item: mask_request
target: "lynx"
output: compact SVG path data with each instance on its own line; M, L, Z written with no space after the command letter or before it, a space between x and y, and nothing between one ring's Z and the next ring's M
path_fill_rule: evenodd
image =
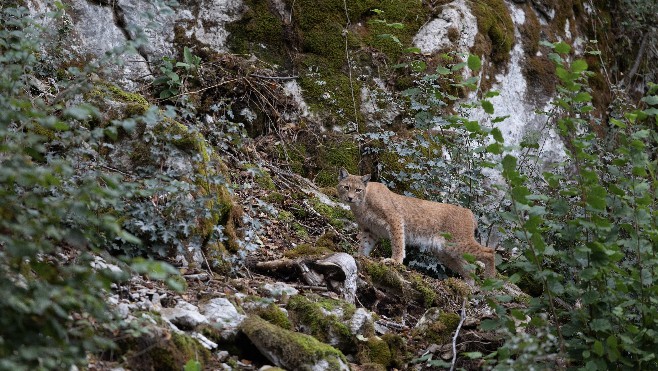
M358 237L360 242L359 253L368 256L379 238L389 238L392 246L392 260L401 265L405 256L405 245L421 246L432 252L444 265L470 282L473 282L462 254L468 253L485 264L485 277L495 277L494 250L479 244L474 237L476 223L473 213L468 209L455 205L433 202L405 196L394 193L383 184L376 182L369 182L370 175L361 176L351 175L342 167L339 172L338 194L341 201L349 205L356 219L359 229Z

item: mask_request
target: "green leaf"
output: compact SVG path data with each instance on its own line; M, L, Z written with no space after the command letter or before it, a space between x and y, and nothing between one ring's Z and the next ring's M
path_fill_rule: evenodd
M574 101L578 103L588 102L592 100L592 96L588 93L586 92L580 92L574 97Z
M470 132L478 132L482 129L477 121L467 120L464 124L466 130Z
M386 26L396 29L403 29L405 27L404 24L400 23L390 23Z
M603 318L599 318L592 320L590 323L590 328L594 331L607 331L611 329L611 327L610 323L607 319Z
M474 71L480 70L481 66L481 61L479 57L477 55L469 54L468 58L467 59L467 64L469 68L470 69Z
M184 366L184 371L200 371L202 370L201 363L196 360L190 359Z
M479 359L483 357L483 354L480 352L475 351L473 352L465 352L461 353L461 354L470 359Z
M571 67L572 72L577 73L583 72L587 70L588 66L587 62L585 60L579 59L572 62Z
M571 46L566 43L562 41L561 42L554 44L554 49L557 53L564 54L568 54L571 50Z
M488 153L497 154L502 154L504 149L501 143L491 143L493 144L489 144L486 148L486 150Z
M503 168L505 173L511 173L515 171L517 162L517 158L511 155L507 155L503 158L502 162Z
M410 47L404 50L406 51L404 52L408 53L412 53L417 54L421 53L421 49L417 47Z
M602 343L601 342L597 340L598 341L595 341L592 347L592 351L599 356L603 356L604 352L604 348Z
M452 73L451 70L445 67L441 66L437 67L437 73L441 74L442 75L447 75Z
M650 95L642 98L641 100L649 105L658 105L658 96L656 95Z
M481 104L486 113L491 114L495 113L494 112L494 107L492 103L488 101L482 99Z

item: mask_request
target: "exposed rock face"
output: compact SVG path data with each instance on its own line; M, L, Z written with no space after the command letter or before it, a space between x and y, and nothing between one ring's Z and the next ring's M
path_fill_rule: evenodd
M440 14L421 28L418 32L413 41L415 46L421 49L422 53L431 53L443 50L456 50L460 52L466 52L473 47L478 30L477 25L477 20L464 0L459 0L448 4L442 8Z

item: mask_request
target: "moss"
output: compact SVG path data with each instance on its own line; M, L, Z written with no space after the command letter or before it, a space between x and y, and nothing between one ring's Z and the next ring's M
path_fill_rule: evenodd
M108 121L114 119L124 119L136 116L143 115L149 109L150 105L146 98L139 94L126 91L113 84L106 82L101 82L96 84L92 90L86 94L86 98L94 102L104 111L107 116ZM118 108L112 106L107 103L105 99L117 102L122 103L122 107Z
M326 69L326 60L313 56L307 56L304 61L302 68L307 71L312 70L318 72L302 75L299 80L300 87L302 88L306 102L312 111L317 112L326 112L330 114L322 118L325 127L334 127L332 126L344 127L351 122L364 122L362 114L358 108L361 106L360 89L360 82L353 78L351 85L349 76L333 70ZM352 95L352 86L354 89L354 101ZM357 108L355 113L355 104Z
M391 352L388 343L379 337L373 336L358 344L357 360L361 363L373 363L381 365L385 369L391 363Z
M128 337L118 342L121 349L125 353L123 357L129 360L130 368L142 369L165 370L178 370L182 369L186 362L192 359L199 361L203 365L209 362L211 358L210 352L205 348L196 340L182 333L168 333L156 335L144 335L139 338Z
M410 278L413 288L420 292L423 299L423 303L426 308L432 307L437 296L437 292L425 282L424 282L421 274L415 273L410 274Z
M336 244L341 239L334 231L330 231L326 232L319 237L316 242L316 246L326 249L330 251L339 251L339 250Z
M487 0L472 4L472 10L477 19L479 32L479 36L486 35L488 42L484 41L481 37L476 37L475 53L479 55L487 55L495 63L507 61L514 41L514 24L507 8L503 0Z
M353 217L351 211L338 206L333 207L321 202L318 198L311 199L311 203L314 209L320 214L327 219L330 225L334 226L336 228L344 228L346 220L353 220Z
M329 345L322 343L313 337L303 334L297 333L283 329L264 320L257 316L250 316L242 322L240 328L249 338L254 343L258 346L269 350L282 356L281 361L286 369L305 369L317 363L322 360L329 362L329 369L336 370L347 369L347 362L343 354L338 350Z
M443 281L447 287L451 289L457 296L461 297L465 297L471 294L471 287L467 283L460 279L451 277L444 280Z
M228 44L232 51L239 54L256 54L268 62L276 64L283 64L287 56L284 39L284 35L285 29L282 21L276 14L276 10L270 8L271 2L266 1L246 0L245 2L246 8L239 20L228 24L226 28L229 33Z
M460 321L460 316L455 313L450 313L440 312L438 318L426 326L414 329L414 335L422 338L428 341L439 345L448 343L450 340Z
M292 223L292 227L297 236L303 239L308 239L310 235L308 231L304 226L297 222Z
M316 297L315 302L304 296L298 295L291 298L287 307L298 326L307 329L304 331L324 342L328 342L333 341L338 349L350 351L354 349L354 340L349 328L334 314L327 313L338 308L342 309L343 317L349 317L355 312L355 307L345 302L331 299L320 299Z
M282 310L275 304L271 303L266 307L262 308L255 313L261 317L261 318L279 327L289 330L293 330L292 324L289 319L286 313Z
M366 261L366 265L365 269L375 286L388 288L402 295L404 285L402 276L396 271L394 267L379 263L370 261Z
M391 356L389 364L390 368L402 369L404 367L407 351L407 346L404 338L397 334L391 333L387 333L382 336L382 338L388 345Z
M525 52L529 56L535 55L539 49L539 44L541 37L541 25L535 11L532 8L530 4L525 4L524 11L526 15L526 21L521 25L519 25L519 31L521 35Z
M287 223L291 222L295 219L293 214L291 212L284 210L279 210L277 216L277 220L281 221L282 222Z
M284 256L288 258L293 259L301 257L315 256L322 255L332 252L331 250L327 248L322 246L305 243L300 244L284 253Z
M267 202L280 205L285 201L286 197L282 194L278 192L274 191L273 192L269 192L263 199Z
M331 137L316 148L316 156L319 170L315 178L315 183L322 187L337 185L337 177L338 171L341 167L345 167L351 174L358 174L359 170L358 167L360 156L359 146L351 139L347 140L339 137L331 138Z
M248 171L253 171L254 175L254 180L257 185L263 189L268 190L275 190L276 187L271 177L268 172L257 166L252 164L246 164L245 167Z
M555 91L556 84L555 65L546 56L532 56L527 58L523 72L529 84L530 89L533 93L537 93L541 92L541 94L531 94L534 96L552 96Z

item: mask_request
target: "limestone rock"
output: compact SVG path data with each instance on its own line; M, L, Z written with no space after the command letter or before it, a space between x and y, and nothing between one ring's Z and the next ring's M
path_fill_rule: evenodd
M269 323L257 316L250 316L242 322L240 327L242 331L267 359L279 367L292 370L350 370L343 354L338 350L326 344L322 343L310 336L286 330Z

